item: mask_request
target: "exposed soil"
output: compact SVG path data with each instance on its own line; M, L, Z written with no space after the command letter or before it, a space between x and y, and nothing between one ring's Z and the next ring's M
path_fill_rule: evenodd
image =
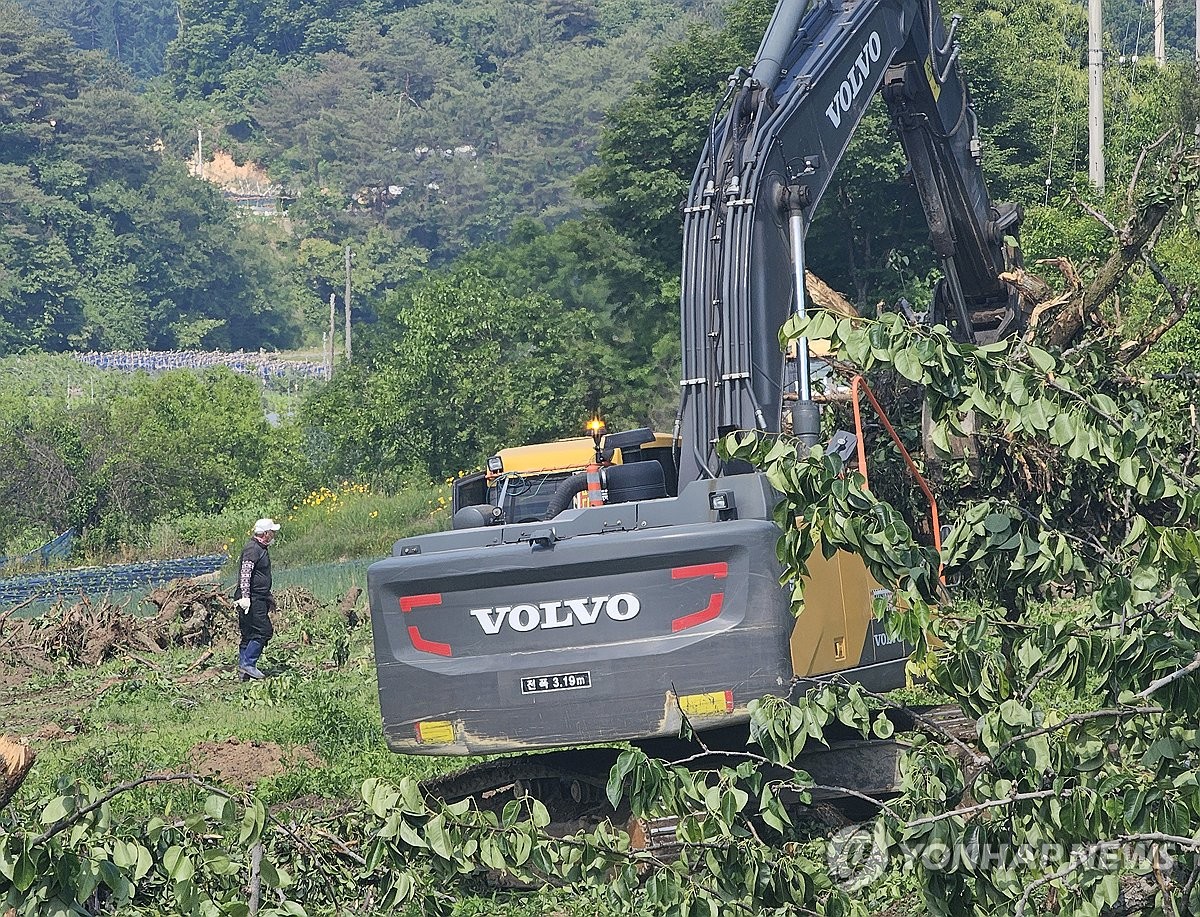
M194 773L219 779L230 784L249 786L266 777L281 773L300 764L318 766L321 762L317 755L308 748L303 746L287 750L272 742L246 741L231 737L223 741L198 743L189 751L188 760Z
M15 608L0 612L0 724L13 735L27 739L36 751L76 740L89 730L89 709L109 691L148 677L168 680L186 692L207 695L242 691L232 683L232 663L238 638L236 610L219 584L183 580L152 591L144 600L151 614L139 613L137 605L82 598L62 599L38 617L14 618ZM302 765L321 766L323 762L307 747L288 750L274 743L229 739L198 744L189 751L189 765L195 772L231 785L243 786ZM310 623L324 608L306 587L290 587L276 592L278 607L272 615L278 634L290 634L305 643L311 629ZM88 678L73 670L92 668L113 659L126 661L104 677ZM160 655L174 648L191 649L191 660ZM108 724L105 728L113 732L139 728L135 725Z
M253 162L247 162L239 166L227 152L216 150L204 165L202 177L226 190L237 192L254 191L269 187L271 183L269 177L263 169ZM190 163L193 174L195 174L195 160Z

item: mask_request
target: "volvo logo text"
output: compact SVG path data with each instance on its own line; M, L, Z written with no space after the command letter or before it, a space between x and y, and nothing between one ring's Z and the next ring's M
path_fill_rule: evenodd
M486 634L497 635L506 623L512 629L519 632L592 624L603 614L615 621L627 621L637 616L640 611L640 601L634 594L620 593L610 596L603 596L544 602L539 604L519 604L469 610L470 614L475 617Z
M878 32L872 32L864 44L862 50L846 75L826 110L826 114L835 128L839 127L844 114L848 112L853 102L857 98L870 75L874 64L878 62L881 56L881 40Z

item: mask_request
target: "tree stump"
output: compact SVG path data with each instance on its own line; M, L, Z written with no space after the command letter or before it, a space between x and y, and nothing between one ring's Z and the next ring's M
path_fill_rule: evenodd
M23 742L6 735L0 734L0 809L4 808L15 794L33 765L35 758L33 751Z

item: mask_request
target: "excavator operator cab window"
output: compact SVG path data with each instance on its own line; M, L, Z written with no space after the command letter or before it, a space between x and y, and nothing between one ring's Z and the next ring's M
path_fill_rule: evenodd
M570 472L525 475L515 473L503 475L493 481L489 487L486 502L502 508L506 522L519 524L530 522L541 521L559 484L570 476Z
M487 502L487 476L485 472L480 471L458 477L452 483L452 512L456 513L465 507L483 504Z

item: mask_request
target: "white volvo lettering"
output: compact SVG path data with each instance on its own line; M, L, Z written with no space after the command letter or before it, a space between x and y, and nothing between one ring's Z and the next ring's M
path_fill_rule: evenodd
M566 600L565 604L571 609L573 615L580 623L585 625L595 623L608 597L604 596L590 599L574 599Z
M629 621L640 613L640 601L636 595L629 593L620 593L612 596L603 596L544 602L538 605L528 603L490 608L471 609L469 613L478 621L484 633L488 635L498 635L506 623L512 630L523 633L539 629L552 629L570 626L595 624L602 613L615 622Z
M606 614L612 619L618 621L625 621L634 617L640 612L640 603L636 596L626 593L611 596L606 605Z
M546 629L570 626L574 623L570 614L561 616L562 602L550 602L542 603L540 607L543 613L542 622L542 627Z
M878 32L872 32L839 86L826 110L827 116L835 128L840 127L843 115L847 113L870 76L874 65L881 57L881 40Z
M494 609L488 608L471 610L470 614L478 620L484 632L490 635L498 634L505 618L510 610L507 606Z
M541 610L539 606L528 604L522 604L511 607L508 617L509 623L513 630L521 632L527 632L539 628L541 620L540 614Z

